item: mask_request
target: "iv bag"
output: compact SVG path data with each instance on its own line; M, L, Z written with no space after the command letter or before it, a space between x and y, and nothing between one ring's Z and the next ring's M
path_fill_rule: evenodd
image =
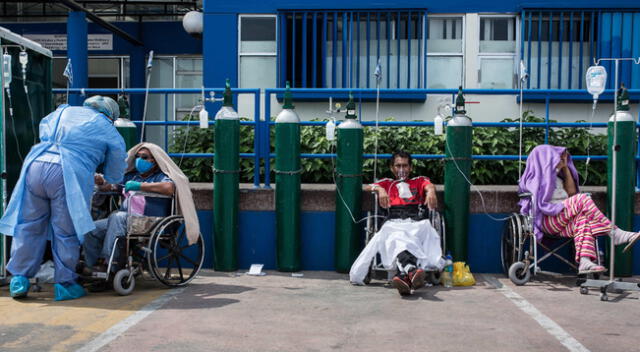
M585 76L586 82L586 86L588 91L594 98L594 100L598 99L598 96L604 92L606 83L607 75L606 69L602 66L592 66L588 68Z
M25 70L28 63L28 55L26 51L21 51L19 54L19 61L21 65L23 70Z
M332 120L331 120L327 122L326 127L326 136L327 140L331 141L335 139L335 122Z
M10 84L12 80L12 71L11 73L12 64L11 66L12 59L11 55L7 54L4 54L3 57L2 68L4 84L4 88L9 88Z

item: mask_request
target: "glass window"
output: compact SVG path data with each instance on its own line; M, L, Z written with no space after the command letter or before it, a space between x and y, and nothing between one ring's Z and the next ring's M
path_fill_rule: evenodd
M516 43L516 21L515 17L485 17L480 19L480 52L489 53L515 53Z
M430 56L427 60L427 88L434 89L446 89L459 87L462 83L462 56Z
M270 15L266 16L262 15L255 16L249 15L241 15L240 18L239 69L239 88L272 88L276 86L276 74L277 70L276 55L276 17Z
M493 89L509 89L514 88L514 57L485 57L480 59L480 74L478 79L479 81L480 88Z
M427 41L427 88L438 89L446 89L457 88L462 84L463 78L463 35L464 31L463 20L461 16L452 17L428 16Z
M433 17L429 16L428 22L427 43L427 48L429 53L462 53L463 26L461 17Z
M263 88L272 88L276 86L276 73L274 69L276 65L276 56L244 56L240 58L240 69L241 73L240 87Z

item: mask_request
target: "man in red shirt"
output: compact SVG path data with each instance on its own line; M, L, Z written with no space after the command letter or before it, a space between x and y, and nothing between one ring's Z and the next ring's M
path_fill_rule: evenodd
M411 221L411 219L418 220L418 205L424 204L430 209L437 209L436 189L427 177L421 176L410 178L412 167L410 154L403 151L397 151L392 156L390 163L390 169L395 179L386 178L364 187L365 191L376 192L381 207L388 209L390 219L398 219L398 221L387 221L374 238L379 241L371 241L356 260L350 271L351 283L362 284L364 269L368 271L368 267L372 253L382 252L383 264L396 265L398 269L397 275L393 278L392 283L398 290L401 295L410 294L413 290L424 286L425 274L421 266L441 266L441 249L439 243L439 237L427 220ZM426 249L435 245L437 250ZM383 231L385 236L379 236Z

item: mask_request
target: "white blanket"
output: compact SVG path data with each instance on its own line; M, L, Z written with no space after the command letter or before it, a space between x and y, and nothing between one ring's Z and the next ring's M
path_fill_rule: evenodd
M417 265L421 268L428 270L441 270L444 266L440 237L428 220L415 221L411 220L390 220L385 222L381 229L373 237L355 261L350 270L350 281L355 284L361 285L369 270L372 261L377 253L380 253L382 263L386 270L395 269L397 255L406 249L418 259Z

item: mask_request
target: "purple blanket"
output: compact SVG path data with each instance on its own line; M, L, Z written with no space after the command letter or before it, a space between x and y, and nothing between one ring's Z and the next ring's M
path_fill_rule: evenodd
M533 209L534 230L537 240L541 239L543 235L541 228L543 215L554 216L561 212L564 206L562 203L550 203L556 184L557 173L556 168L561 159L561 155L566 151L565 147L546 145L539 145L533 149L528 157L525 170L520 179L518 193L527 192L532 193L532 199L524 198L519 201L521 209L521 214L530 214ZM568 166L577 187L578 183L578 173L569 154L567 161Z

